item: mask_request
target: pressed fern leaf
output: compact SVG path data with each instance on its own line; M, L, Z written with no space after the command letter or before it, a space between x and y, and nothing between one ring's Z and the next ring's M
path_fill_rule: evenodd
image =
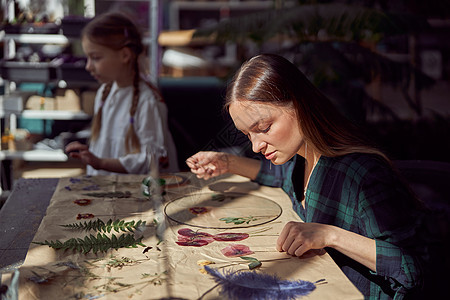
M98 192L86 193L85 195L93 197L104 198L129 198L131 197L131 193L128 191L123 192L121 191L117 191L113 192Z
M124 221L119 219L114 221L111 219L106 223L100 219L94 221L73 223L72 224L60 225L61 226L67 228L80 230L91 231L91 230L110 233L113 229L117 232L133 232L134 230L138 230L140 226L145 226L146 221L142 221L140 220L136 222L134 220L129 222Z
M104 234L98 233L97 236L92 235L85 236L84 239L78 238L72 238L64 242L58 240L54 241L45 240L45 242L33 242L34 244L45 245L55 249L72 250L86 254L91 251L95 254L100 251L101 252L105 252L110 249L129 248L137 248L139 245L144 247L147 246L142 243L142 237L135 239L134 235L130 234L122 234L119 238L113 234L109 237Z

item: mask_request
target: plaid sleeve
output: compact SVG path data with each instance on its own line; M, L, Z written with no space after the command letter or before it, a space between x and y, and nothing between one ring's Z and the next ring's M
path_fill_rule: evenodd
M390 282L391 288L395 291L395 295L394 299L401 299L406 292L416 286L421 284L419 275L418 262L414 257L398 247L386 241L376 240L377 264L377 270L376 275L382 276Z
M377 270L376 275L383 277L391 283L391 287L399 298L408 290L420 285L422 276L419 251L423 251L417 235L420 230L420 218L412 203L413 197L389 168L378 167L368 170L361 185L360 202L360 214L364 224L363 226L367 236L376 240L376 264Z

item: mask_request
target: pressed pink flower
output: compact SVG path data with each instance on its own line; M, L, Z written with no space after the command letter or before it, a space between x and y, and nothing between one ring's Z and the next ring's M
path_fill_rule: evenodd
M206 239L196 238L191 238L182 236L178 236L178 241L176 241L177 244L181 246L191 246L198 247L205 246L215 240L211 238Z
M90 204L91 203L91 199L77 199L73 201L74 203L79 205L81 206L85 206Z
M210 211L209 210L207 207L191 207L190 209L189 207L189 211L193 214L197 214L196 215L200 214L204 214Z
M204 232L202 232L194 231L188 228L184 228L179 230L178 229L178 234L182 236L191 237L210 237L212 238L214 236L208 233Z
M221 234L214 235L213 238L217 241L240 241L245 239L249 237L249 234L245 233L219 233Z
M240 244L230 244L232 245L228 246L221 250L221 252L224 256L231 257L237 257L249 255L254 254L254 252L250 250L250 249L248 246Z
M180 229L178 232L178 239L177 244L183 246L191 246L200 247L208 244L214 241L214 240L213 236L207 233L203 232L196 232L188 228L183 228L185 229Z
M76 218L79 220L82 219L88 219L96 217L93 215L95 214L87 213L81 213L83 214L78 214Z

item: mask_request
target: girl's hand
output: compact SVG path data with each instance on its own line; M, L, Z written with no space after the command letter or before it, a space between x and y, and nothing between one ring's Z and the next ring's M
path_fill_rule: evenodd
M88 149L88 146L80 143L81 142L76 141L74 142L72 142L66 145L65 150L65 152L69 154L69 156L76 158L77 158L77 153L83 150L83 151Z
M192 173L196 174L198 178L202 178L206 180L210 178L224 174L230 172L229 165L229 157L227 153L208 151L203 151L197 153L186 160L186 162Z
M100 169L101 164L101 160L90 152L88 146L76 141L77 142L72 142L68 144L65 148L66 153L68 153L70 157L77 159L79 159L83 164L87 164L92 166L95 169Z
M330 246L333 235L332 228L334 227L329 225L316 223L311 223L295 222L291 221L286 224L278 238L276 247L279 252L286 252L291 255L300 257L312 252L309 250L319 250L319 254L324 252L323 248Z

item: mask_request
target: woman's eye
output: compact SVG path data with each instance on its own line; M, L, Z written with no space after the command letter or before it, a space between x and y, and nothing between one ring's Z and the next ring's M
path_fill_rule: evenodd
M269 126L265 129L261 130L262 133L266 133L270 130L271 126Z

